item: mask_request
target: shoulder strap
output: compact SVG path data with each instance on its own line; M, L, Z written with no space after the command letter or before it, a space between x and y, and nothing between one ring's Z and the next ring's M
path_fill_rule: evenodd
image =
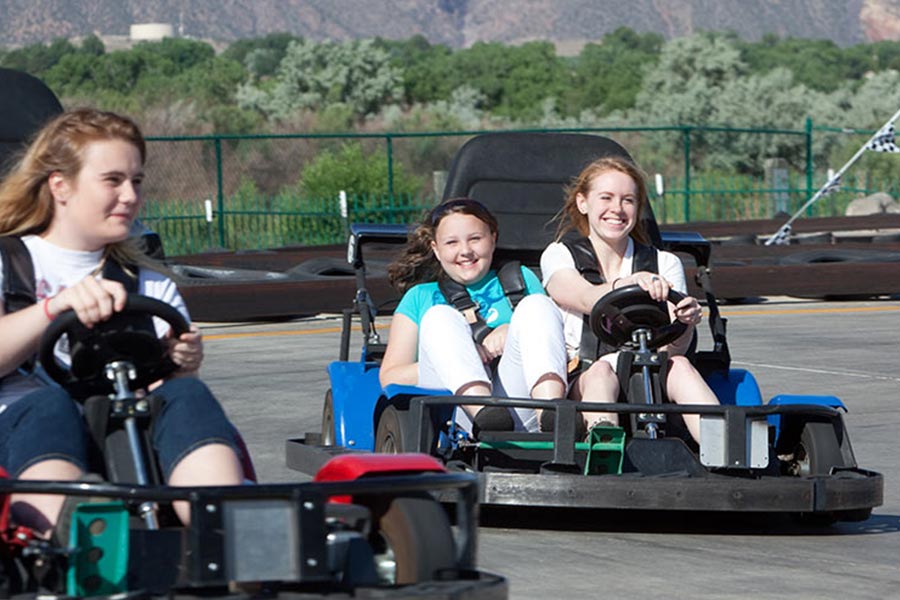
M562 243L566 246L572 256L577 270L592 285L601 285L605 280L600 272L597 258L593 246L587 237L563 239ZM585 369L599 356L608 352L590 327L590 315L585 314L583 318L582 332L579 350L579 370Z
M658 257L658 252L656 248L634 241L634 246L633 267L632 272L645 271L659 274Z
M518 304L527 294L527 289L522 270L520 261L514 260L506 263L498 270L498 278L504 293L512 308L515 309Z
M0 236L0 256L2 256L3 270L3 295L4 309L7 315L36 303L34 267L29 251L20 238L16 236Z
M471 297L465 286L449 278L444 278L438 282L439 289L449 304L462 313L471 327L473 339L480 344L492 330L484 321L477 304ZM505 296L513 309L527 294L527 290L519 261L511 261L504 264L499 270L497 275Z
M441 292L449 304L461 312L471 327L473 339L480 344L491 331L481 316L478 305L473 301L466 288L461 284L447 277L440 279L438 285Z
M138 267L135 265L127 265L127 269L116 261L108 259L104 263L102 274L103 278L119 282L125 287L127 293L131 294L138 293ZM129 274L134 272L134 275Z
M599 271L598 262L593 246L588 237L580 237L576 238L566 238L561 241L569 250L574 260L576 269L587 281L593 285L598 285L604 282L604 279Z

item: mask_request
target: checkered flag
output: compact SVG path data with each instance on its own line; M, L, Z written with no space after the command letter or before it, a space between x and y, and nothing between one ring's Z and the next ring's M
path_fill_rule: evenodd
M867 145L866 149L878 152L887 152L896 153L900 152L900 148L895 144L894 128L893 123L889 123L878 132Z

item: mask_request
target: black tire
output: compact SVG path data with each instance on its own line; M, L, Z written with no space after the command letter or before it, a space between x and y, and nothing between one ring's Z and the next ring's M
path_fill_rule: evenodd
M794 450L795 473L799 476L808 476L829 475L833 467L843 467L845 463L834 425L829 422L809 422L804 425L799 442ZM860 515L851 515L849 510L847 515L833 512L811 513L800 513L793 516L801 526L818 527L829 527L839 520L850 520L859 519Z
M435 579L437 571L456 568L456 547L452 529L446 512L436 500L427 496L405 496L394 498L380 516L378 524L376 559L380 567L379 571L393 585L413 584Z
M401 411L392 405L385 408L381 415L376 430L374 452L394 454L406 452L411 446L412 441L410 437L408 423L408 411Z
M334 411L332 394L332 390L328 389L325 395L322 414L322 423L320 444L324 446L334 446L336 442L336 434L334 418Z
M800 438L800 442L795 451L795 458L801 466L801 475L829 475L833 467L844 467L845 463L840 444L833 424L829 422L809 422L804 425Z

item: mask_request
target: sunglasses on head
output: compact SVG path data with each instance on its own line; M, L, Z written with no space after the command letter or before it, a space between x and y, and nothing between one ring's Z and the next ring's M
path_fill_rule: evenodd
M468 198L459 198L444 202L432 209L430 219L431 225L434 226L447 214L457 207L469 207L481 212L489 213L488 209L481 203L475 200Z

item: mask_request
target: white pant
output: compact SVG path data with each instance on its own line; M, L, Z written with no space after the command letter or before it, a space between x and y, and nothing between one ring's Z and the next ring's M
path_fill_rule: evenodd
M461 313L449 305L435 305L426 312L419 326L418 345L418 380L421 387L444 388L455 391L466 384L475 381L491 382L493 395L515 398L528 398L541 377L551 373L566 381L566 352L561 315L550 297L533 293L522 299L516 307L511 320L503 352L495 373L489 373L475 346L470 327ZM517 428L532 431L539 429L534 409L518 408L513 410ZM457 421L462 428L470 430L472 423L463 410L456 410Z

